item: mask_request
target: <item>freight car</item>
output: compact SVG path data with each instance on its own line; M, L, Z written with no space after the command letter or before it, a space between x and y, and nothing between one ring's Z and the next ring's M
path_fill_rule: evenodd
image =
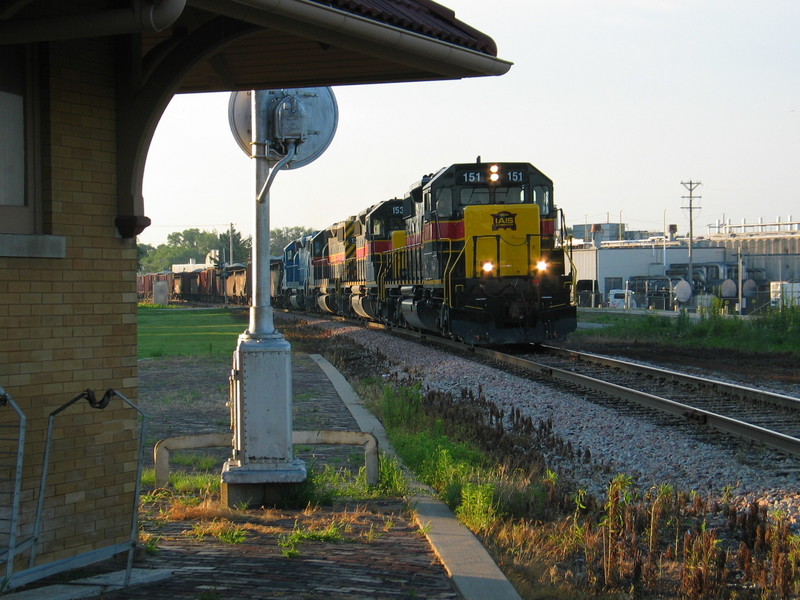
M291 242L284 250L280 287L273 288L275 305L356 317L431 332L479 345L541 342L562 339L576 328L576 308L572 298L573 272L569 253L564 244L564 218L553 202L553 181L529 163L486 163L479 160L475 163L452 165L413 184L404 198L383 201L326 229Z
M158 281L167 281L168 296L169 302L216 303L225 303L247 305L250 297L249 268L241 264L234 264L219 268L210 268L206 267L191 271L154 273L137 276L137 292L140 301L153 301L153 282Z

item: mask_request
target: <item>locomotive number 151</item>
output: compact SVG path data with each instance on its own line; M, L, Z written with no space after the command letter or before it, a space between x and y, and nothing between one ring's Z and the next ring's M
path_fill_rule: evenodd
M486 173L479 171L463 171L458 178L461 184L480 184L488 182L498 184L504 181L507 183L523 183L525 180L525 173L522 171L510 171L503 173L499 171L493 171Z

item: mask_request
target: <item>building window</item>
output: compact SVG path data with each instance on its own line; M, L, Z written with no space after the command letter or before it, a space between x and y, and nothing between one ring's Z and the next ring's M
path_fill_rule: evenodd
M33 72L35 62L32 55L32 49L18 46L0 46L0 233L31 234L38 232L37 211L39 203L36 170L36 142L35 79Z

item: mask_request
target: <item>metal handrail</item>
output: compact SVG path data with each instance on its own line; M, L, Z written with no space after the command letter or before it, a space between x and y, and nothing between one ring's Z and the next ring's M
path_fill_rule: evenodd
M7 520L9 524L7 549L0 552L0 559L6 560L6 581L10 580L13 574L15 557L18 552L23 550L31 544L31 540L27 540L21 544L17 544L17 540L19 524L19 509L20 501L27 420L26 416L10 395L0 385L0 407L10 406L16 412L19 422L18 427L16 459L13 466L14 472L14 479L11 502L11 514ZM3 427L13 427L10 425L3 425Z
M133 502L132 519L128 544L128 558L124 585L129 586L133 564L133 560L138 536L138 509L141 487L141 478L143 466L144 446L146 427L146 415L134 404L122 394L112 389L108 389L99 401L92 390L86 389L71 400L50 413L49 418L36 515L34 523L33 546L31 550L29 562L29 571L34 568L37 546L41 532L41 524L43 517L47 482L56 416L74 404L83 399L87 400L93 408L105 409L114 397L118 397L141 416L141 420L138 454L138 461ZM62 571L73 567L69 561L62 561L58 570ZM116 554L120 552L119 547L115 546L108 549L110 553ZM99 554L96 549L93 554Z
M444 281L443 283L444 287L444 305L450 308L454 308L452 299L454 295L452 287L453 287L453 273L461 257L465 255L465 250L466 246L463 244L461 249L453 259L452 241L448 238L447 240L450 245L450 249L448 251L448 261L443 271Z

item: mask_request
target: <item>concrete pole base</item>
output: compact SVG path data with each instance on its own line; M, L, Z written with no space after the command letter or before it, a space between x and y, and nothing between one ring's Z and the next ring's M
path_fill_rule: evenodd
M307 478L307 471L304 462L298 459L284 462L260 465L261 469L252 464L244 467L236 465L235 461L229 460L223 466L221 478L221 502L230 508L269 506L282 507L294 506L298 498L298 494Z
M241 483L229 484L222 482L221 487L221 503L229 508L234 509L267 507L284 508L297 508L305 506L305 502L302 497L303 483Z

